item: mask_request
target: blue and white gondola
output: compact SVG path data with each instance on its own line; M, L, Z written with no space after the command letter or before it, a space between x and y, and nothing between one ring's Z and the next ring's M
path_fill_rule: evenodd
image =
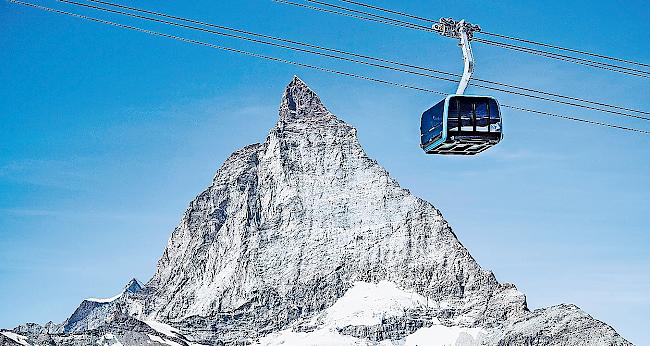
M439 22L433 25L432 29L444 36L459 39L463 54L464 70L457 89L456 94L448 95L446 98L424 112L421 118L421 148L428 154L457 155L474 155L484 151L500 142L503 137L502 126L502 119L499 104L495 98L488 96L463 95L474 72L474 60L470 42L474 32L480 31L480 27L473 25L462 20L457 22L451 18L441 18Z
M500 142L503 137L502 128L502 120L497 100L488 96L450 95L423 113L421 119L421 147L428 154L459 155L474 155L486 150Z

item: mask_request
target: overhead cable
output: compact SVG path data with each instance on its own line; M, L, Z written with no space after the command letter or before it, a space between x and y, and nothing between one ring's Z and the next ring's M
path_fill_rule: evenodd
M458 80L381 64L324 53L302 48L294 47L237 35L230 34L193 26L125 12L77 2L69 0L56 0L61 2L108 12L190 29L271 46L335 59L414 75L442 80L449 82L457 83ZM460 75L398 62L324 47L247 31L170 15L162 13L136 8L99 0L87 0L89 1L124 9L197 24L240 33L303 46L371 60L454 77L460 77ZM486 89L506 93L577 107L628 117L650 121L650 117L626 113L618 111L585 105L567 101L558 100L543 96L534 95L487 85L471 83L475 86ZM633 110L601 103L530 89L515 86L503 83L493 82L487 80L475 79L481 83L492 84L571 100L600 105L611 108L622 109L639 113L650 114L649 112Z
M548 48L565 51L578 54L586 55L598 58L634 65L646 67L650 67L650 64L643 63L635 61L613 57L591 52L564 47L556 45L534 41L491 32L481 31L480 34L486 35L533 45L536 45ZM387 13L395 14L401 16L431 23L436 23L437 21L427 18L399 11L384 8L352 0L339 0L339 1Z
M50 12L61 14L116 27L132 30L155 36L168 38L192 44L236 53L254 57L311 69L330 73L364 80L382 84L442 95L448 95L445 93L413 85L404 84L342 71L317 66L271 56L218 45L174 35L159 32L138 27L114 22L79 14L55 9L39 5L18 0L8 0L9 2L39 9ZM584 119L576 117L547 112L515 106L509 105L502 105L503 107L536 114L559 118L587 124L595 125L650 135L650 131L640 129Z
M644 78L650 78L650 72L642 70L586 59L520 46L488 40L477 40L475 41L485 44L553 59L601 69L623 74ZM304 0L306 1L328 7L335 8L335 10L298 3L287 0L272 0L277 2L324 12L351 17L357 19L376 22L416 30L428 32L435 32L430 27L397 19L376 15L372 13L348 8L321 1L313 0ZM586 55L594 56L641 66L650 66L646 64L591 53ZM562 48L555 46L529 41L530 43L557 49ZM381 9L387 12L403 15L407 15L398 11ZM434 21L420 17L409 15L407 17L415 17L420 20L425 20L429 22L434 22ZM360 2L345 0L339 0L344 2L356 4L362 6ZM367 7L375 9L380 9L380 7L363 4ZM506 37L508 36L489 33L485 34L496 36ZM568 49L562 49L566 51L573 51L583 53L587 52ZM525 43L528 40L516 39ZM347 13L343 11L349 11L356 14Z

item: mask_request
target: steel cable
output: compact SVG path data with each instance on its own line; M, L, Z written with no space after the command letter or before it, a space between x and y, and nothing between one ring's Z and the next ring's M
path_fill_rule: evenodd
M317 11L335 14L363 20L371 21L395 26L418 30L434 32L432 29L426 30L423 27L412 24L407 25L398 23L393 21L388 21L365 17L343 12L339 11L322 8L299 3L287 0L271 0L276 2L309 9Z
M272 46L280 48L302 52L379 68L456 83L459 80L394 67L320 52L264 41L242 36L224 33L216 31L139 15L100 7L69 0L58 0L56 1L137 18L214 34ZM368 59L423 70L428 70L435 73L457 77L461 75L430 69L426 69L416 66L347 52L275 37L203 22L172 16L158 12L149 11L99 0L88 0L90 1L116 7L188 22L197 23L201 25L210 26L246 34L315 48ZM500 88L473 83L476 87L547 101L628 117L650 121L650 117L642 116L564 101L549 98ZM480 82L496 84L512 88L525 89L519 87L477 79ZM617 106L606 105L607 107L618 108ZM541 92L545 94L556 95L551 93ZM560 96L565 98L572 99L568 97Z
M604 63L556 53L543 51L537 49L519 46L501 42L478 38L474 38L474 41L485 44L493 45L497 45L503 48L512 49L519 49L531 54L537 54L535 53L543 54L547 57L559 60L567 61L579 64L583 62L585 65L621 73L625 73L645 78L650 78L650 72Z
M491 44L501 48L505 48L548 58L574 63L585 66L599 68L605 70L633 76L645 78L650 78L650 72L591 60L538 50L536 49L483 39L483 41L476 41L485 44ZM273 1L306 8L318 11L326 12L350 17L363 20L372 21L417 30L429 32L436 32L429 27L392 18L377 15L367 12L351 9L345 7L314 0L304 0L322 5L339 9L339 11L316 7L285 0L273 0ZM402 15L420 20L425 20L429 22L435 22L431 20L403 13L398 11L388 10L354 1L344 0L339 1L350 3L391 13ZM644 66L650 66L646 64L590 53L589 55L606 59ZM539 43L532 41L527 41L530 43L562 50L562 47ZM507 37L509 36L490 33L486 33L489 35ZM573 51L577 53L587 53L585 52L568 49L563 49L567 51ZM340 10L357 13L357 15L341 12ZM515 39L519 41L526 42L526 40L520 39ZM371 17L363 17L363 15L369 16ZM377 17L382 19L370 18Z
M329 48L307 43L252 32L234 28L200 21L171 15L167 14L108 2L100 0L87 0L92 2L129 10L177 20L244 34L273 40L317 49L356 57L371 60L378 61L391 64L455 77L460 78L462 75L455 73L448 72L395 61L356 53L349 52L337 49ZM510 84L486 80L478 78L473 78L474 81L497 85L526 91L561 98L622 110L650 115L650 112L623 107L608 104L549 92L517 86ZM477 85L471 82L469 84Z
M601 54L588 52L586 51L563 47L556 45L529 40L490 32L480 31L479 34L487 35L534 45L585 55L624 63L634 65L646 67L650 67L650 64L608 56ZM427 22L432 23L437 23L437 21L427 18L414 15L407 13L380 7L352 0L339 0L339 1L352 4L358 6L368 8L379 11L399 15L405 17Z
M131 30L155 36L168 38L184 42L202 46L236 53L254 57L311 69L315 70L374 82L382 84L442 95L447 95L446 93L412 85L404 84L356 74L303 63L252 52L227 47L174 35L167 34L155 31L96 18L71 12L63 11L39 5L18 0L8 0L9 2L39 9L46 11L65 15L103 24ZM548 112L541 111L510 105L501 105L504 107L526 112L569 120L583 123L645 134L650 134L650 131L590 120Z

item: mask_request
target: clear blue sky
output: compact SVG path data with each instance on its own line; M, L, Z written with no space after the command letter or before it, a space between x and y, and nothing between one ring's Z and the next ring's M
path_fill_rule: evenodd
M205 187L225 158L238 147L263 140L275 122L282 89L295 73L316 90L333 113L356 127L363 145L402 185L440 208L462 241L483 267L493 270L500 281L515 283L527 296L531 309L570 301L613 326L634 344L650 344L648 312L650 308L650 200L650 137L504 110L506 138L497 148L475 158L426 157L418 148L419 115L439 97L315 72L82 21L0 2L0 253L0 328L28 322L64 321L84 297L115 295L132 276L147 282L171 232L191 199ZM435 18L446 16L470 19L488 31L514 35L646 62L650 61L648 40L650 4L646 1L416 1L404 2L376 0L377 4ZM343 49L387 57L449 71L462 71L460 52L454 41L419 32L351 20L280 5L269 1L198 1L191 2L132 1L135 5ZM648 81L478 45L474 45L479 77L649 110ZM199 35L192 36L234 46L452 92L455 84L412 78ZM614 117L497 94L502 102L618 122ZM629 125L648 126L638 122L620 122Z

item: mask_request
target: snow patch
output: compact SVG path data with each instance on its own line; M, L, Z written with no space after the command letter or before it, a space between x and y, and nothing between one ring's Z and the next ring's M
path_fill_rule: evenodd
M8 338L21 345L26 346L30 346L30 345L27 341L27 337L11 332L7 331L4 331L0 333L2 334Z
M263 346L290 345L317 346L328 346L332 345L347 346L368 346L372 345L389 346L396 346L401 345L386 340L378 344L370 341L340 334L335 331L327 329L320 329L312 332L294 332L290 330L285 330L278 333L270 334L260 339L256 345Z
M448 327L439 324L426 328L421 328L411 335L407 336L405 340L384 340L378 343L368 340L340 334L333 329L319 329L312 332L295 332L289 329L268 335L260 339L256 345L263 346L292 345L317 346L328 346L332 345L347 346L451 346L479 346L486 334L484 330L480 328Z
M147 320L149 321L142 321L158 332L170 337L177 337L180 335L182 335L178 329L168 325L161 322L156 321L152 320Z
M97 344L101 346L123 346L123 345L115 336L115 335L109 333L107 334L106 334L101 338L97 341Z
M180 344L170 340L166 339L164 339L155 335L147 334L148 337L153 341L160 342L158 343L166 344L172 346L181 346Z
M115 296L108 298L90 298L84 299L87 301L101 303L109 303L114 301L121 297L126 293L128 292L130 293L134 293L138 292L141 288L141 286L140 282L135 279L131 279L127 284L121 293Z
M380 324L384 318L393 317L399 317L403 315L405 310L427 306L427 299L423 296L414 292L409 292L399 289L395 283L387 281L380 281L379 283L355 282L353 287L348 290L335 304L326 310L326 316L323 322L329 327L341 327L362 325L369 326Z
M181 334L180 330L164 323L152 320L142 321L158 332L167 336L175 338L182 338L190 346L206 346L201 344L191 342L187 337ZM180 345L172 340L164 339L161 338L154 335L147 334L151 340L157 341L162 343L166 343L173 346ZM155 339L156 338L161 339L159 340Z
M486 332L481 328L469 328L453 326L449 327L439 324L434 326L419 329L414 333L406 337L405 346L431 345L432 346L476 346L481 345L481 340L486 336Z
M391 317L402 317L407 310L428 306L428 300L422 295L400 289L395 283L387 281L381 281L377 283L357 282L349 290L321 315L314 318L312 322L321 324L319 328L311 332L295 332L290 329L268 335L260 339L258 345L270 346L279 345L302 345L323 346L330 345L353 346L379 345L384 346L420 346L424 345L439 346L471 346L478 345L485 334L484 330L480 328L448 327L441 324L437 319L433 320L434 325L427 328L422 328L402 340L385 340L379 343L338 333L336 329L348 326L372 326L381 324L383 319Z
M101 303L108 303L112 302L116 300L122 296L122 293L110 298L86 298L85 301Z

